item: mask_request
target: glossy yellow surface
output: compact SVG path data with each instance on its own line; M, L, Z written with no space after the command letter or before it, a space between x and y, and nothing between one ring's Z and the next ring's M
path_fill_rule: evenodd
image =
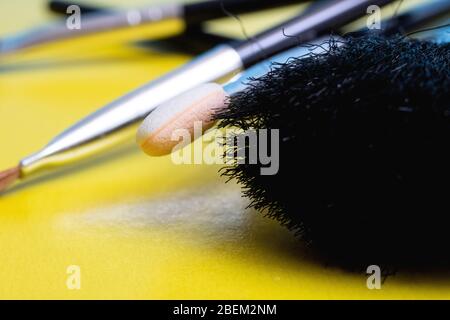
M387 280L381 290L367 290L365 276L327 267L305 254L301 244L286 229L246 208L246 202L240 196L239 188L219 177L215 166L199 165L173 165L170 158L148 158L131 141L127 146L95 162L70 169L20 185L0 197L0 298L63 299L93 298L156 299L289 299L450 298L450 280L446 275L400 274ZM174 53L159 53L129 45L130 40L161 36L178 31L182 27L179 22L172 21L125 32L117 32L49 45L0 58L0 168L12 166L22 157L40 148L54 135L76 120L131 89L172 69L190 58ZM13 32L48 20L51 16L45 12L43 1L1 1L0 8L0 33ZM81 290L69 290L66 285L67 269L71 264L81 267Z

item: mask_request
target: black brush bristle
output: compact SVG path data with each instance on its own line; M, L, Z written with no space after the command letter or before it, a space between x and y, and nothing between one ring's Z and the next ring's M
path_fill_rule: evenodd
M222 127L232 126L244 129L280 129L280 168L278 174L270 176L260 174L261 164L236 164L224 168L224 175L236 179L242 185L244 194L252 200L252 206L285 225L334 262L353 267L362 267L373 264L394 266L450 264L450 90L450 52L448 44L441 45L399 37L387 38L376 34L347 38L346 46L332 46L326 54L303 59L293 58L287 63L277 67L264 77L251 80L251 88L232 98L227 109L215 115Z

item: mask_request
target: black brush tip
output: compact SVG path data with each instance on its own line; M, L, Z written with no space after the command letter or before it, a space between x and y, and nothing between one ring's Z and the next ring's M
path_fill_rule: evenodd
M450 141L450 45L440 45L398 37L366 36L347 38L347 44L342 47L331 46L330 51L323 55L302 59L293 59L261 78L251 81L252 87L232 98L227 109L216 115L222 126L234 126L245 129L280 129L280 169L277 175L265 176L260 174L261 165L237 164L225 168L225 175L237 179L253 206L292 230L333 261L342 265L362 267L372 264L396 266L428 264L450 264L450 213L449 188L450 174L450 154L447 149Z

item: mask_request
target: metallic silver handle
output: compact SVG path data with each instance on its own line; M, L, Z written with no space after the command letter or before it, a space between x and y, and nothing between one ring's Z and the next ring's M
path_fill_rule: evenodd
M146 116L159 105L177 95L205 82L215 81L241 71L242 65L241 59L234 49L226 45L222 45L213 50L208 52L182 67L122 97L87 117L62 133L51 141L45 148L21 161L22 173L25 176L49 166L59 165L78 160L91 155L100 147L105 148L118 142L118 137L122 137L125 130Z

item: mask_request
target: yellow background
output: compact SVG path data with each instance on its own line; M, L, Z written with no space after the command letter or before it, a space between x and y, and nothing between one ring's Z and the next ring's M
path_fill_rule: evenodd
M246 203L236 185L224 183L217 173L218 166L172 164L170 157L148 158L131 143L95 162L46 176L18 186L0 197L0 298L46 298L77 299L82 298L193 299L295 299L450 298L450 281L447 275L402 273L388 279L379 290L367 290L365 276L326 266L310 257L293 235L277 224L245 208ZM130 45L133 40L158 37L180 31L182 24L172 21L129 31L114 32L40 47L0 58L0 168L12 166L22 157L40 148L53 136L78 119L126 92L184 63L189 57L174 53L160 53ZM5 35L55 18L46 11L44 1L15 0L0 2L0 34ZM244 26L251 32L267 25L270 18L277 15L279 20L296 12L292 9L278 11L262 18L258 16L245 17ZM70 264L81 267L81 290L68 290L66 269ZM211 25L211 29L241 33L236 21L223 21ZM145 1L113 1L119 5L150 2Z

